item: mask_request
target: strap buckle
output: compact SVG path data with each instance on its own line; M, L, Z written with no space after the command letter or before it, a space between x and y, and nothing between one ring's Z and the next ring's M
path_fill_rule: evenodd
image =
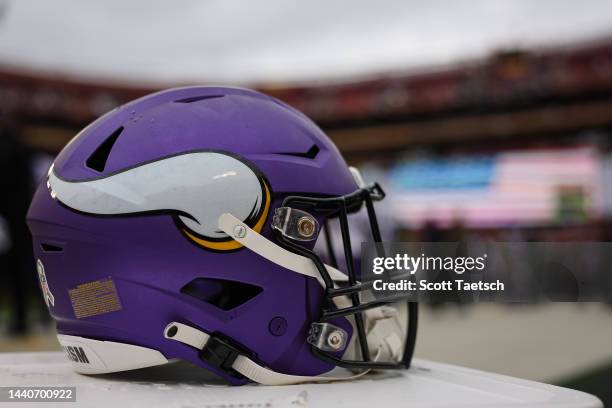
M229 343L228 341L217 336L211 336L208 340L205 346L198 354L200 359L204 362L230 375L240 378L245 378L235 370L234 370L232 366L234 362L239 355L244 354L241 350Z
M347 345L349 337L347 332L341 327L328 323L313 322L308 333L307 342L316 347L324 351L337 352L343 350Z

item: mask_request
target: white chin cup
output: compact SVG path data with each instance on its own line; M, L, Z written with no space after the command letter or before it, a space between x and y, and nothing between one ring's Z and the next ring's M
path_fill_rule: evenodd
M407 306L406 302L399 302L393 304L367 310L363 313L367 340L370 356L377 356L376 362L387 363L397 363L402 361L406 339L407 319ZM353 327L353 335L349 344L343 356L346 360L360 360L362 357L359 342L356 335L357 331L353 317L347 317Z

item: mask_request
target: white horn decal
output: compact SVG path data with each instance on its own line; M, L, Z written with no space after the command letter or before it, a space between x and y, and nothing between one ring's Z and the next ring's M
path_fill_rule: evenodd
M207 248L218 250L231 250L242 246L218 228L217 221L221 214L229 212L259 232L263 226L270 206L270 191L263 178L258 176L252 168L233 156L216 152L195 152L174 156L148 163L97 179L82 181L63 180L56 175L52 167L49 172L47 184L52 197L68 207L81 212L102 215L119 215L166 211L175 215L182 225L182 231L193 241Z

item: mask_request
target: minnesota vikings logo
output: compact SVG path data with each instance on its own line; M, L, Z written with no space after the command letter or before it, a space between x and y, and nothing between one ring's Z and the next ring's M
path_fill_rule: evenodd
M253 166L234 156L219 152L205 151L185 153L150 162L96 179L73 181L60 178L52 167L49 171L47 183L51 196L69 208L82 212L106 216L146 213L166 213L172 215L182 233L195 244L208 249L222 251L238 249L242 246L218 228L218 219L221 214L230 213L259 233L262 229L269 211L271 195L268 185Z

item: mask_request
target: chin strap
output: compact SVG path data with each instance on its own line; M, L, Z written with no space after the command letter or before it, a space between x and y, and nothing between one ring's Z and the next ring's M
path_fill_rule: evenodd
M312 376L303 376L286 374L274 371L257 363L224 341L200 330L178 322L172 322L164 329L164 336L168 339L175 340L200 350L200 357L206 362L224 371L232 370L242 375L252 381L264 385L287 385L311 382L324 382L353 380L362 376L371 370L366 370L354 375L342 377ZM375 360L379 357L378 353Z
M261 256L278 265L299 274L310 277L315 277L324 288L326 286L319 272L311 259L289 251L277 245L252 229L243 222L231 214L225 213L218 218L218 226L221 230L247 248ZM333 281L345 281L348 279L346 275L329 265L324 265Z

